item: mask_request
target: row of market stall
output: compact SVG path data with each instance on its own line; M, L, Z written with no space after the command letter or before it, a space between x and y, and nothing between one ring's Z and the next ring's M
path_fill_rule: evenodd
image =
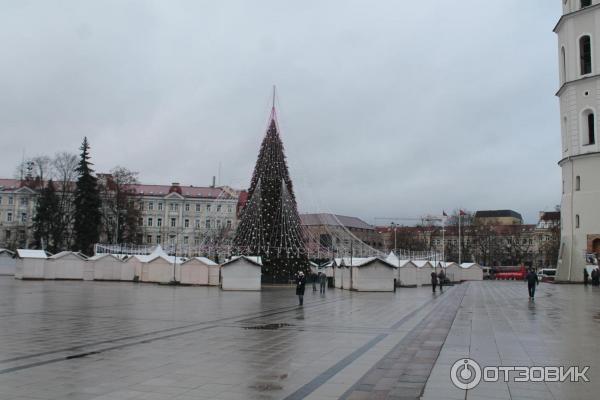
M51 255L42 250L17 250L17 255L14 273L16 279L43 279L133 281L161 283L168 283L174 281L184 284L197 285L219 285L219 265L204 257L196 257L188 259L177 258L167 255L159 246L151 255L122 256L109 254L100 254L87 258L79 253L66 251Z
M219 265L206 257L197 257L186 259L167 255L159 245L150 255L123 256L108 254L101 254L88 258L79 253L67 251L52 255L40 250L17 250L16 262L13 267L14 276L19 279L59 279L82 280L132 281L160 283L178 282L182 284L197 285L220 286L225 290L261 290L261 257L236 256ZM320 267L311 262L312 272L323 272L336 288L360 291L393 291L400 286L406 287L427 285L431 283L431 274L443 270L447 279L453 282L483 279L482 267L474 263L466 263L459 265L455 263L412 260L401 260L391 253L386 259L376 257L362 258L355 257L337 258Z
M366 258L337 258L321 267L310 267L315 273L320 272L332 279L336 288L361 291L393 291L395 287L413 287L431 284L431 273L438 275L442 270L448 280L455 283L465 281L476 281L483 280L483 269L477 263L465 263L459 264L452 262L439 262L424 260L400 260L391 252L386 259L374 257Z

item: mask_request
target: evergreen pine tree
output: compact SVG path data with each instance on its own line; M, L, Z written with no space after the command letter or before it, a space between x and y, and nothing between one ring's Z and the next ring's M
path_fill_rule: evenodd
M261 146L248 193L248 201L242 213L241 220L236 231L234 245L238 253L261 256L263 280L269 282L288 282L299 270L308 271L308 261L305 249L302 231L292 184L285 158L283 144L280 138L273 108L269 127Z
M74 250L83 252L85 254L92 255L93 251L93 245L98 242L101 222L101 200L98 189L97 178L92 175L93 171L90 167L92 165L89 161L90 157L89 152L89 145L86 137L84 139L81 148L80 160L77 168L78 178L76 185L74 197L74 224L73 228L74 234Z
M60 242L59 231L61 215L58 198L53 181L49 180L46 187L41 190L40 196L36 206L36 211L33 220L34 239L38 247L45 249L53 253L57 252L56 244Z

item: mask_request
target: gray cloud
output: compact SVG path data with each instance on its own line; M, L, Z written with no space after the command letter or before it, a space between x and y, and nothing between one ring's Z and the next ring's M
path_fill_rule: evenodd
M11 176L24 148L28 155L66 150L76 151L84 134L89 137L96 169L103 172L118 164L139 171L143 183L208 184L222 163L222 184L247 187L269 114L271 84L277 84L279 121L301 209L307 211L327 210L360 216L371 222L378 216L414 216L462 207L469 209L511 208L523 213L528 221L534 221L538 210L551 208L560 201L560 141L557 90L556 39L551 30L560 13L560 2L507 0L490 2L441 0L433 2L306 1L302 2L192 1L3 2L0 18L0 48L4 49L0 72L0 176Z

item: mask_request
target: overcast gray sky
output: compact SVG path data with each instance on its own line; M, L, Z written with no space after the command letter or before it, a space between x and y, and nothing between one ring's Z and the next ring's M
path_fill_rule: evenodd
M272 84L277 84L279 123L300 208L303 212L323 211L358 216L373 224L375 217L413 217L462 207L469 210L509 208L521 212L528 222L535 222L538 210L549 210L560 201L560 129L556 91L558 87L556 39L552 29L561 12L560 0L312 1L0 1L0 177L11 177L24 149L27 156L77 150L84 135L88 135L96 170L102 173L119 164L139 172L142 183L208 185L222 163L221 183L247 188L267 122Z

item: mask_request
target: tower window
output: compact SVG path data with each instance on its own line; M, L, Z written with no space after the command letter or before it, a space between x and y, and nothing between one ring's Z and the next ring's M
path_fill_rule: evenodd
M583 127L583 145L590 145L595 144L595 113L591 110L586 110L583 115L583 119L582 123Z
M576 180L575 189L577 191L579 191L581 186L581 181L580 176L576 176Z
M575 224L576 226L574 227L579 228L580 226L580 216L577 214L575 217Z
M584 36L579 39L580 61L580 69L581 75L588 74L592 72L592 66L591 41L590 36Z
M563 47L561 47L561 63L562 69L561 73L562 83L565 83L566 81L566 59L565 48Z
M581 0L580 3L581 4L581 8L584 8L592 5L592 1L590 0Z

